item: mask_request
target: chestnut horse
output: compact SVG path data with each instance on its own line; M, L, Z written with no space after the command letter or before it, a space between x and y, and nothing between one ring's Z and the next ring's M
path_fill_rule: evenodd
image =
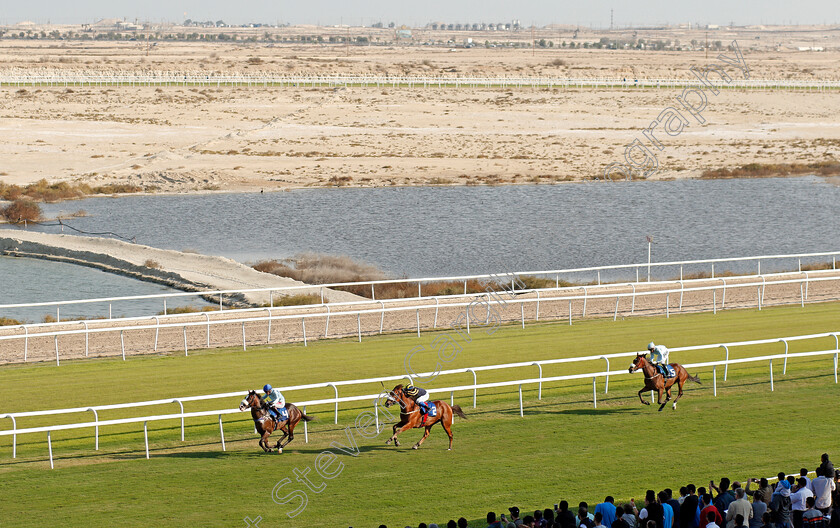
M459 405L450 405L445 402L437 400L433 402L437 409L436 417L426 416L426 423L423 424L419 405L403 392L403 385L399 384L389 394L384 406L388 407L394 404L399 404L401 409L399 422L393 426L393 436L386 441L386 445L394 441L396 447L400 445L397 437L399 433L412 428L425 427L425 432L422 438L412 447L417 450L429 435L433 425L440 423L449 437L449 446L448 451L452 449L453 436L451 429L455 414L462 418L467 419Z
M699 376L692 376L680 365L676 363L671 363L670 366L674 368L676 375L666 380L656 367L646 357L646 353L637 354L628 371L632 373L640 369L643 371L645 378L645 385L638 393L641 402L646 405L650 405L650 402L646 401L642 398L642 393L646 391L658 391L658 399L657 403L660 404L659 411L662 411L664 407L671 398L671 389L675 382L678 384L678 394L673 403L673 408L675 411L677 402L683 393L683 384L688 380L700 384ZM663 392L667 394L666 400L662 402Z
M294 428L300 420L307 422L315 418L304 414L293 404L286 402L285 407L289 416L288 420L278 423L264 406L256 390L251 390L239 406L240 411L250 409L257 433L262 436L258 444L266 453L273 450L268 444L268 439L272 432L279 430L283 432L283 436L278 440L274 447L278 453L282 453L282 448L290 443L294 437Z

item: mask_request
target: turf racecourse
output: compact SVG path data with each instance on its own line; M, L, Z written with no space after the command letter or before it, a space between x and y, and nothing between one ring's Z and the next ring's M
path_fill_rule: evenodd
M454 450L446 452L447 438L438 427L420 451L409 449L421 431L405 432L403 447L383 446L386 433L368 440L355 433L359 454L339 456L342 472L327 482L311 471L312 484L323 488L318 494L295 482L294 469L312 468L318 455L333 442L348 443L345 429L368 405L342 406L338 425L333 424L332 405L307 410L320 419L310 425L310 443L304 443L302 432L282 456L260 452L246 415L225 417L227 452L221 452L216 419L187 421L186 442L180 443L178 421L149 423L151 460L145 459L141 424L102 428L99 451L94 451L91 429L53 433L56 470L49 470L44 433L19 437L17 459L11 459L11 437L0 437L0 526L247 526L244 519L261 517L260 526L412 526L464 516L480 527L486 512L517 505L524 511L548 507L560 500L597 502L610 493L620 500L643 496L645 489L707 484L710 478L762 476L816 466L821 452L837 453L840 416L835 410L840 390L834 381L830 356L816 359L790 360L786 376L776 364L774 392L770 392L767 363L732 366L726 383L718 371L718 396L713 398L710 369L698 370L704 385L690 385L676 412L640 406L636 395L642 376L614 376L606 396L600 379L598 409L591 407L591 380L546 384L540 401L535 387L525 387L525 418L520 418L516 387L482 391L474 410L470 391L454 396L470 418L456 421ZM187 358L176 355L63 362L61 368L48 364L3 367L0 371L0 412L105 404L230 391L272 383L277 386L404 373L404 355L418 344L430 349L435 332L421 335L390 335L364 338L362 343L348 340L237 350L195 351ZM652 339L670 346L765 338L840 330L840 303L788 307L622 320L597 320L504 327L490 337L477 327L449 368L626 351L641 348ZM282 496L300 487L309 497L305 510L292 520L285 514L300 504L272 502L272 487L288 477ZM479 373L479 383L535 376L536 367ZM544 376L603 370L603 360L586 364L545 366ZM101 413L100 419L175 412L177 405ZM672 360L685 363L724 357L720 350L672 354ZM783 351L782 344L732 349L732 358ZM791 344L791 352L834 348L834 338ZM186 411L234 407L237 399L187 403ZM78 421L79 417L55 416L49 423L42 418L19 419L18 427ZM332 388L286 394L291 401L330 396ZM472 382L471 374L443 377L428 385L445 386ZM433 354L420 352L412 362L416 372L434 367ZM376 392L379 384L341 390L341 396ZM613 370L625 369L629 361L613 361Z

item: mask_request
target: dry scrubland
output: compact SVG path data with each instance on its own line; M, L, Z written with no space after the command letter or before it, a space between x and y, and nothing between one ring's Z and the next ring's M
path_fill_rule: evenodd
M272 190L312 186L365 186L530 183L549 183L598 176L605 165L622 159L624 148L666 107L672 105L679 90L624 91L616 90L399 88L71 87L4 87L0 89L0 129L6 139L0 147L4 162L0 172L3 183L26 184L41 179L135 186L151 191ZM361 73L429 75L550 75L562 77L688 77L688 68L713 62L717 52L661 52L624 50L471 48L450 52L448 47L305 45L300 44L160 42L150 50L140 42L29 41L0 39L0 68L133 69L311 73ZM667 139L656 178L699 177L706 171L749 164L836 163L840 153L840 93L729 92L710 98L705 125L692 124L679 137ZM803 32L720 31L709 39L741 42L753 79L836 79L838 31L825 31L829 40ZM703 32L673 31L638 38L703 39ZM790 46L815 44L829 46L829 52L798 52ZM557 30L555 40L570 41L571 33ZM312 34L317 27L287 30Z

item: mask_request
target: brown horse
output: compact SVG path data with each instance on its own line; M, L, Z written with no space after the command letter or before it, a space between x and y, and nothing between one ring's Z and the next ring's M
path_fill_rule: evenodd
M699 376L692 376L680 365L676 363L669 364L674 368L676 373L675 377L665 380L663 376L653 364L646 358L646 354L642 354L637 354L629 369L630 374L640 369L643 371L645 378L645 385L638 393L641 402L646 405L650 405L650 402L646 401L642 398L642 393L648 391L658 390L658 399L657 403L660 404L659 411L662 411L664 407L671 398L671 389L675 382L678 384L678 394L673 403L673 408L675 411L677 402L683 393L683 384L688 380L700 384ZM667 394L666 400L662 402L663 392Z
M389 394L384 406L388 407L394 404L399 404L401 409L399 422L393 426L393 436L386 441L386 445L394 441L396 447L400 445L397 437L399 433L412 428L425 427L425 432L422 438L412 447L417 450L429 435L433 425L440 423L449 437L449 446L448 451L452 449L453 436L451 429L455 414L462 418L467 419L459 405L450 405L445 402L437 400L432 402L437 408L437 415L433 417L427 416L425 424L423 424L419 405L403 392L403 385L399 384Z
M240 411L250 409L257 433L262 436L258 444L266 453L273 450L268 444L268 439L272 432L279 430L283 432L283 436L278 440L274 447L278 453L282 453L282 448L290 443L294 438L294 428L300 420L307 422L315 419L314 417L306 415L299 410L294 404L286 403L285 407L289 416L288 420L279 423L273 418L255 390L251 390L239 406Z

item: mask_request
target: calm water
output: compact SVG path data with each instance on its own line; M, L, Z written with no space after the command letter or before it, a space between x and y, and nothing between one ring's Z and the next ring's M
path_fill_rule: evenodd
M0 257L0 281L3 285L3 294L0 298L0 304L9 304L55 300L67 300L87 298L114 297L178 292L165 286L148 283L82 266L34 259ZM145 300L141 301L118 301L110 303L113 317L146 315L163 311L162 300ZM56 316L55 307L37 307L33 308L17 308L0 310L0 315L28 322L40 322L46 314ZM61 319L85 316L107 316L109 312L108 303L98 303L91 305L65 306L60 308ZM208 304L200 299L191 298L187 300L173 298L167 300L167 307L187 305L202 306Z
M303 250L346 255L378 265L395 276L431 276L643 262L647 260L646 234L654 237L653 259L657 261L835 250L840 248L840 188L815 177L771 179L573 184L533 186L348 189L319 189L260 194L221 194L194 196L145 196L91 199L44 206L47 216L84 209L92 216L70 220L73 226L88 231L112 231L152 246L227 256L242 262L287 257ZM0 278L8 284L7 265L0 260ZM665 275L674 276L675 270L664 270ZM42 228L51 233L58 228Z

